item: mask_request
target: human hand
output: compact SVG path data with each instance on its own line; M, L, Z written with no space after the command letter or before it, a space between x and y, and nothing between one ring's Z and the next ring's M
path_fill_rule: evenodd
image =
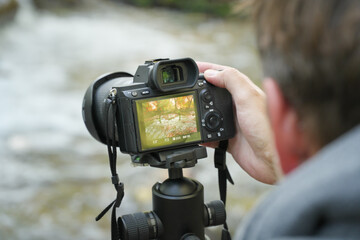
M236 133L235 137L229 140L228 152L231 153L236 162L252 177L262 182L272 184L279 178L281 173L277 154L270 124L266 111L266 97L264 92L257 86L245 75L233 68L210 63L201 62L197 62L200 73L204 72L204 76L207 81L218 87L225 88L231 93L235 109L234 111L236 128ZM203 145L210 147L216 148L219 142L211 142Z

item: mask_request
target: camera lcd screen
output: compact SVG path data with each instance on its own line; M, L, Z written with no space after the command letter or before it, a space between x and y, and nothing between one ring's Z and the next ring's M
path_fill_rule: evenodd
M144 99L135 101L136 105L137 118L142 151L169 146L178 145L200 141L201 137L199 123L199 118L196 99L194 92L183 93Z

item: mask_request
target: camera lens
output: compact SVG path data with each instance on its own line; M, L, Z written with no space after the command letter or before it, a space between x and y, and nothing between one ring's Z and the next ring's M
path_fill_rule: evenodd
M160 237L163 232L163 226L160 220L154 212L149 212L143 213L142 211L138 213L124 215L118 219L118 223L120 231L121 239L126 240L141 240L156 239Z
M105 128L106 118L111 125L113 121L111 114L109 115L105 106L104 101L108 97L110 89L117 86L121 83L126 79L132 78L132 75L122 72L115 72L102 76L89 86L85 94L83 101L82 111L83 117L84 122L88 130L93 137L106 145L106 132ZM109 137L113 136L113 132L110 129L108 133Z

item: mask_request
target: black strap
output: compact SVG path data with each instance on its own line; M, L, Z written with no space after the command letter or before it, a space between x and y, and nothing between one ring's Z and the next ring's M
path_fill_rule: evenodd
M234 184L229 171L226 165L226 152L228 145L228 140L223 140L225 141L220 141L218 148L215 149L214 162L215 166L218 170L218 181L220 196L220 198L223 202L226 207L227 180L228 181L232 184ZM227 223L225 222L223 227L222 234L222 240L231 240L231 237L229 232L228 229Z
M105 124L106 137L110 168L112 176L111 179L117 193L116 199L107 206L94 220L99 221L108 211L113 206L112 212L111 221L111 239L116 240L120 239L120 235L116 219L116 208L120 207L122 200L124 196L124 184L121 182L119 182L119 178L116 169L117 152L116 149L116 108L117 110L116 103L116 94L115 90L111 90L111 91L107 99L105 99L105 107L106 111ZM112 118L109 118L110 109L112 109ZM109 133L110 129L112 133L112 137L110 140ZM111 124L111 130L109 127L109 119Z

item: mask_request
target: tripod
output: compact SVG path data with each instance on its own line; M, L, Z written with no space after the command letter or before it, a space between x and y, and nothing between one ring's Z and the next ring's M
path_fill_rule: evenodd
M164 182L155 184L152 189L153 205L153 211L147 212L141 212L132 214L124 215L118 218L118 225L121 235L121 240L145 240L150 239L173 240L205 240L205 227L219 225L224 223L226 219L226 214L223 202L219 200L204 204L204 196L203 185L197 181L183 176L183 168L194 167L198 160L207 156L206 147L198 146L186 148L136 156L133 157L133 161L149 163L150 166L168 169L169 177Z

